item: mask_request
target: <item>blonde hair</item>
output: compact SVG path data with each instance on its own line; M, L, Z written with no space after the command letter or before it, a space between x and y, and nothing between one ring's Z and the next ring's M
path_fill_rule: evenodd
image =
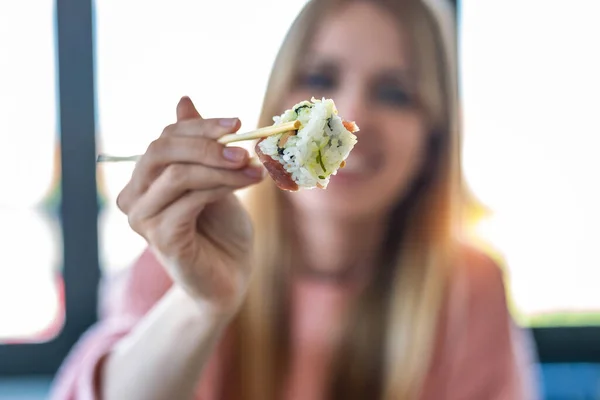
M427 166L410 193L403 199L394 212L380 268L372 282L357 300L334 365L331 397L343 399L412 399L417 397L429 369L435 344L440 312L450 268L454 261L454 250L462 203L456 67L456 52L453 14L449 4L442 0L424 2L415 0L377 0L371 2L383 7L398 20L398 25L408 33L413 60L418 77L418 97L433 131ZM290 282L290 261L294 252L281 217L286 204L281 193L269 179L247 193L246 201L255 225L255 268L247 299L233 326L235 343L231 369L234 379L226 397L238 400L271 400L279 397L289 363L288 286ZM321 19L337 8L354 0L312 0L305 7L291 27L276 59L268 85L259 124L263 126L272 123L271 116L280 113L280 101L291 86L297 72L295 67Z

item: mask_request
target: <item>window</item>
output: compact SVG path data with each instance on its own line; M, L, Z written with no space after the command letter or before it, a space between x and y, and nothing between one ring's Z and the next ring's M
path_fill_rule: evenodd
M600 278L600 253L596 250L600 244L600 191L595 183L600 177L600 160L597 156L600 146L596 118L600 104L597 94L600 90L600 61L593 49L600 30L594 19L600 12L600 3L580 2L568 8L556 2L488 2L464 1L462 18L462 87L464 98L465 144L465 166L468 180L475 191L495 214L480 225L480 232L504 253L510 270L512 294L519 313L527 323L538 326L600 324L600 299L596 285ZM558 30L556 21L562 21Z
M598 361L600 329L587 327L600 324L600 296L597 289L600 278L600 256L597 250L600 243L600 191L597 184L600 176L600 132L597 121L600 85L600 61L595 50L600 30L594 19L600 14L600 3L593 1L566 2L516 1L465 1L461 5L460 57L465 133L464 163L468 184L493 213L478 226L478 234L487 240L506 260L515 314L520 322L534 327L542 358L550 360Z
M64 317L62 296L61 253L62 247L57 205L60 181L60 170L58 162L58 152L55 55L53 19L53 4L51 0L37 1L37 13L31 13L30 4L22 2L0 2L0 111L0 140L2 151L0 159L0 181L3 188L0 203L0 241L3 245L0 257L0 341L13 343L45 341L55 336L61 328Z

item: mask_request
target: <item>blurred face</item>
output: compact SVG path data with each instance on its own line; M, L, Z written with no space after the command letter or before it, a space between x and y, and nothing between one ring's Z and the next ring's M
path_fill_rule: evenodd
M354 2L323 20L312 44L302 61L297 79L286 101L287 108L302 100L325 97L334 99L341 118L356 122L360 128L357 144L347 160L347 165L331 178L327 190L314 189L293 193L288 197L295 207L311 213L324 213L352 219L385 213L401 198L422 167L428 134L423 116L416 104L415 85L406 35L386 11L368 2Z

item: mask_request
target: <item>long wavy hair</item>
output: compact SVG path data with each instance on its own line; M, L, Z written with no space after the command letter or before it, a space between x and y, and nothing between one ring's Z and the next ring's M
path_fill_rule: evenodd
M408 33L412 58L417 74L417 93L422 108L432 129L425 166L407 194L401 200L392 213L384 246L374 278L355 300L334 363L329 397L335 399L381 399L392 400L413 399L417 397L430 367L448 276L455 259L456 242L465 202L461 171L454 11L446 0L368 0L383 8L396 19L398 27ZM269 178L246 193L245 200L255 226L255 266L247 300L233 323L234 344L224 397L239 400L272 400L280 397L290 363L289 324L291 265L295 250L291 243L291 234L282 217L288 204L284 196ZM289 91L298 73L296 66L322 20L337 9L355 0L311 0L303 9L289 30L273 66L259 122L261 126L271 125L271 116L281 113L281 101Z

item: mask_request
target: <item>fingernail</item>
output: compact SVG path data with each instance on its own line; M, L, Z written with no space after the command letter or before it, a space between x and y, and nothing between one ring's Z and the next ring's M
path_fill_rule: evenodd
M228 160L234 162L239 162L243 160L247 152L245 149L238 147L225 147L223 150L223 157Z
M219 119L219 125L225 127L229 128L234 127L238 120L238 118L221 118L223 119Z
M260 167L250 167L246 168L243 172L248 176L254 178L261 178L265 176L266 172L266 171L262 166Z

